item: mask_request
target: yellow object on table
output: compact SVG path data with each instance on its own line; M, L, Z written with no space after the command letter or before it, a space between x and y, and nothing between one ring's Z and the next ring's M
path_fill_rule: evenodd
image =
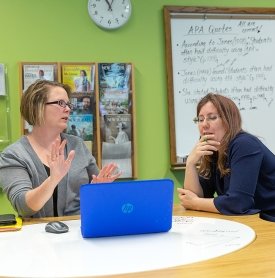
M18 217L16 217L16 224L8 225L4 225L0 226L0 232L13 231L17 231L21 229L22 227L22 218Z

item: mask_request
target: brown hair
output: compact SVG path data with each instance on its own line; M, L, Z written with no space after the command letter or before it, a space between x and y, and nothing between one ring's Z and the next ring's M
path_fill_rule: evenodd
M217 164L222 176L226 175L230 172L230 168L226 168L225 162L226 164L227 155L226 151L230 142L242 129L242 122L240 113L238 108L234 102L230 99L224 96L217 94L209 93L200 100L197 106L197 117L199 114L201 109L206 103L210 102L216 107L217 111L221 118L223 125L225 129L225 134L221 142L218 152L218 160ZM200 175L206 177L210 177L210 165L212 161L213 157L211 156L203 156L201 160L199 171Z
M64 88L70 98L71 91L69 86L58 82L46 80L37 80L27 88L27 89L23 94L21 100L20 111L23 118L31 125L41 125L44 121L44 112L45 104L48 100L48 94L51 87L59 87Z

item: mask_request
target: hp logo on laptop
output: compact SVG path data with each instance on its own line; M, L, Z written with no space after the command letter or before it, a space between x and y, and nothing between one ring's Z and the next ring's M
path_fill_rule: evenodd
M134 208L133 204L129 203L126 203L122 205L121 209L123 213L128 214L132 213Z

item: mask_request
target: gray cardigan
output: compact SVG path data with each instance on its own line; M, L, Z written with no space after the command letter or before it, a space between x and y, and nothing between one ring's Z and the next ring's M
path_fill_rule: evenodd
M28 207L25 200L25 195L27 191L37 187L45 181L48 177L45 167L31 146L25 135L21 139L6 148L0 155L0 184L14 208L21 217L49 217L54 215L53 208L53 198L51 197L41 210L37 212ZM62 133L61 138L67 140L65 151L65 158L71 150L75 150L75 156L68 174L62 179L58 185L58 201L57 208L59 216L80 214L79 188L81 184L89 183L93 174L97 175L99 171L95 159L92 155L81 138L74 136Z

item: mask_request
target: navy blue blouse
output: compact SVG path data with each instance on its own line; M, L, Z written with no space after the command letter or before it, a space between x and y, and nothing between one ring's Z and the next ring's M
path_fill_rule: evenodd
M211 179L206 179L200 176L200 181L204 194L204 198L214 198L214 204L219 212L226 215L247 214L254 214L259 212L273 215L275 218L275 155L256 137L245 132L241 132L230 142L227 153L228 153L227 165L230 169L230 174L221 178L220 173L216 166L216 162L212 162ZM215 192L218 194L214 197Z

